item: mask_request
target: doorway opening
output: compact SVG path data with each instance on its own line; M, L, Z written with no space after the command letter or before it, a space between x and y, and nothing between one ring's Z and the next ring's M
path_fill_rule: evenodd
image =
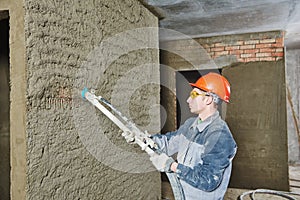
M10 114L9 116L10 110L10 89L9 55L9 15L8 11L0 11L0 62L0 121L0 150L1 154L0 155L0 200L10 200Z

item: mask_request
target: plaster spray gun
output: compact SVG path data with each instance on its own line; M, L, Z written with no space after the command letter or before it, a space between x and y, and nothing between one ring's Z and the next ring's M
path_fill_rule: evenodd
M142 132L136 125L124 116L123 116L121 112L111 105L107 100L100 96L96 96L94 90L92 90L89 93L87 88L85 88L82 92L82 97L90 102L104 114L113 122L123 131L122 135L128 143L135 143L139 145L143 151L146 151L150 156L154 154L155 154L154 150L157 149L157 145L155 143L150 137L151 135L146 132ZM111 110L110 112L105 106L109 107Z
M116 109L113 105L101 96L96 96L94 89L89 92L87 88L84 88L81 93L82 98L87 100L91 103L105 115L123 131L122 135L128 143L135 143L139 145L143 151L144 151L150 156L157 154L158 151L156 151L158 148L156 144L150 137L151 135L146 132L141 131L136 125L124 116L123 116L121 112ZM175 173L165 172L170 182L173 192L175 200L184 200L184 197L181 185ZM106 109L107 106L110 110Z

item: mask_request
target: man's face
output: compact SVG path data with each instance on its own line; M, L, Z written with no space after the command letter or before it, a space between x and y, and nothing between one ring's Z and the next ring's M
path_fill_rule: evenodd
M193 88L193 89L190 94L189 98L187 100L188 106L189 104L190 112L195 114L199 114L204 110L207 105L207 101L208 96L206 96L206 93L197 88Z

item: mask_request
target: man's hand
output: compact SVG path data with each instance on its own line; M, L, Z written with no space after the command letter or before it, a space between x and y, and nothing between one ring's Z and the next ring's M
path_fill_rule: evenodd
M174 172L176 172L178 164L177 162L173 162L170 167L170 170Z
M135 137L133 133L129 132L123 132L122 135L125 139L127 143L132 144L134 143L135 139Z
M158 171L163 172L168 172L170 171L170 167L173 162L175 162L174 159L168 156L164 153L160 153L162 154L155 154L151 156L150 155L150 159L152 163Z

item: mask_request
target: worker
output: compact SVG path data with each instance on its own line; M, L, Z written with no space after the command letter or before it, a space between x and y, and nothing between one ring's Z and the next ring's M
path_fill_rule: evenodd
M199 78L195 83L190 83L192 89L187 101L191 112L198 116L187 119L184 124L180 126L178 130L164 134L157 134L152 136L153 140L157 143L159 150L164 153L152 155L150 159L156 169L162 172L174 172L180 181L184 194L186 200L218 200L223 198L227 189L231 173L232 165L232 160L236 154L237 146L232 134L225 121L221 119L218 110L218 105L223 101L229 104L230 92L230 85L226 78L216 73L211 72ZM176 162L171 156L176 155Z

